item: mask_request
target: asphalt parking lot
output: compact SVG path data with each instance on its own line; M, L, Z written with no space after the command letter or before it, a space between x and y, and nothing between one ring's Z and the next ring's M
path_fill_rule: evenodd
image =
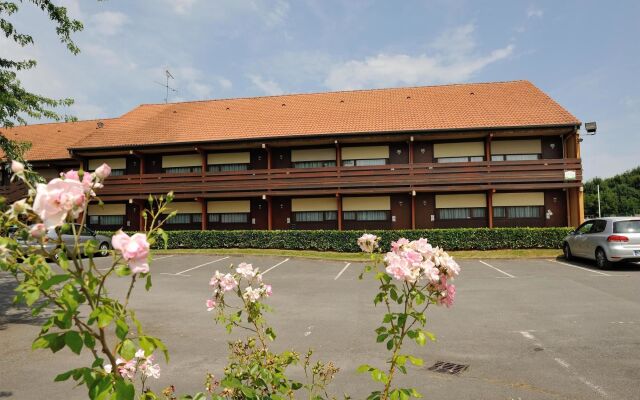
M407 345L407 352L419 354L425 361L424 367L411 367L403 383L416 387L426 398L459 399L640 399L640 265L630 264L607 271L596 270L591 264L547 259L515 260L459 260L463 270L458 280L456 305L450 309L433 308L428 316L429 329L437 335L437 341L422 348ZM333 385L335 394L350 393L354 399L363 399L372 389L369 377L355 373L355 368L363 363L382 365L387 354L382 345L376 344L374 332L383 310L374 308L371 300L375 291L375 282L357 280L363 264L266 256L158 255L152 266L154 285L149 294L139 285L132 303L147 332L163 339L170 349L171 362L163 365L161 379L151 383L157 391L172 383L183 393L201 390L205 372L220 374L226 360L226 343L230 338L205 309L204 302L209 294L208 281L214 270L227 268L230 263L249 262L263 270L265 281L273 286L274 294L268 301L275 311L267 316L279 335L273 349L293 348L303 353L311 346L321 359L334 361L341 369ZM37 322L25 310L12 307L10 301L14 284L7 275L0 275L0 397L20 399L50 398L85 399L84 388L73 389L71 384L51 382L58 371L81 365L81 360L66 349L55 355L43 350L30 351L30 345L38 330ZM428 370L437 360L469 365L468 369L458 375L449 375ZM123 293L125 279L111 285L112 294ZM107 259L98 262L106 267Z

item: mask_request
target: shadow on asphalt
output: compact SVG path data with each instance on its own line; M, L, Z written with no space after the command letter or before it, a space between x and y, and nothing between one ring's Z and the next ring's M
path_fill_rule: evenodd
M596 267L595 261L584 259L580 259L568 261L562 256L558 256L555 260L562 262L589 269L596 271L600 271L604 272L609 271L617 272L634 271L640 271L640 263L632 262L623 262L615 263L609 268L605 270L602 270Z
M33 316L28 308L24 306L18 306L14 305L13 300L15 293L14 289L16 288L17 284L13 276L6 274L0 274L0 330L5 330L8 324L19 324L40 325L45 321L46 317L44 313L38 316ZM0 397L5 397L6 392L0 391Z

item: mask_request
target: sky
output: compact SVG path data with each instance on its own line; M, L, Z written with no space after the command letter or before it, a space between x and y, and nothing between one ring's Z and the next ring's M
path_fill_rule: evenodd
M28 89L50 97L76 99L68 112L82 119L117 117L142 103L165 102L165 69L175 77L168 83L177 91L169 93L170 102L291 93L529 79L583 122L596 121L599 127L596 136L583 135L582 152L585 178L608 177L640 165L640 1L531 1L433 0L427 1L301 0L54 0L83 22L85 30L73 36L82 52L74 57L55 37L54 27L36 7L25 1L12 20L18 29L34 35L35 45L21 48L0 37L0 53L15 58L36 58L38 67L19 76Z

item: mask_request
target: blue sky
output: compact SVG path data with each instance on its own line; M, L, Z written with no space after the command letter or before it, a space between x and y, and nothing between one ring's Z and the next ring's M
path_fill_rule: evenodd
M598 121L598 135L585 137L582 143L585 177L609 176L640 165L638 150L640 143L640 1L525 1L435 0L431 1L227 0L58 0L85 23L85 30L74 37L83 51L77 56L70 55L54 38L52 25L30 4L24 3L16 18L17 28L34 33L36 45L20 49L0 38L0 51L15 57L34 57L40 62L37 69L20 76L27 88L52 97L73 97L76 101L70 112L82 119L117 116L142 103L156 103L164 101L164 89L154 82L164 82L163 71L168 68L176 79L170 83L179 91L170 95L170 101L267 95L283 93L525 79L532 81L582 121Z

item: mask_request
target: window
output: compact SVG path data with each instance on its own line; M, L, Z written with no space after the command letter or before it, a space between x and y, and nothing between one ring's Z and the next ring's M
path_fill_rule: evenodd
M585 234L590 232L593 226L594 222L595 221L589 221L587 222L586 222L576 229L575 233L576 232L579 234Z
M314 168L331 167L335 167L336 165L336 161L334 160L329 160L325 161L307 161L293 162L292 164L294 169L295 168Z
M347 211L343 213L344 220L359 221L384 221L388 220L388 211Z
M193 173L199 173L203 170L201 166L192 166L190 167L175 167L163 168L163 172L165 173L172 174Z
M382 165L386 165L387 163L387 159L358 159L356 160L344 160L342 161L342 165L347 167L352 166L367 166Z
M542 206L503 206L499 207L493 207L493 214L494 218L516 218L520 219L525 218L540 218L542 215Z
M124 223L124 215L102 215L104 216L96 215L90 215L89 218L89 225L107 225L122 226Z
M125 169L112 169L110 175L113 176L121 176L125 175L126 171Z
M333 221L337 220L337 211L306 211L304 212L294 212L294 218L296 222L314 222Z
M614 222L613 227L613 233L640 233L640 220L628 220L626 221L620 221Z
M604 220L598 220L594 223L593 227L590 232L592 234L604 232L605 229L607 225L607 222Z
M444 208L442 209L437 209L438 213L439 219L444 220L450 220L471 219L484 218L486 214L486 208Z
M208 214L208 221L211 223L220 223L224 224L241 223L247 223L249 220L249 213L218 213L214 214Z
M517 161L536 160L540 159L541 155L539 154L499 154L495 155L490 156L492 161Z
M480 162L484 161L484 157L482 156L463 156L461 157L441 157L436 159L437 164L438 163L448 163L469 162Z
M167 220L166 224L171 225L176 225L189 224L200 223L202 218L201 213L193 214L177 214L173 217Z
M207 170L209 172L225 172L240 171L244 171L249 169L249 164L217 164L215 165L208 165Z

